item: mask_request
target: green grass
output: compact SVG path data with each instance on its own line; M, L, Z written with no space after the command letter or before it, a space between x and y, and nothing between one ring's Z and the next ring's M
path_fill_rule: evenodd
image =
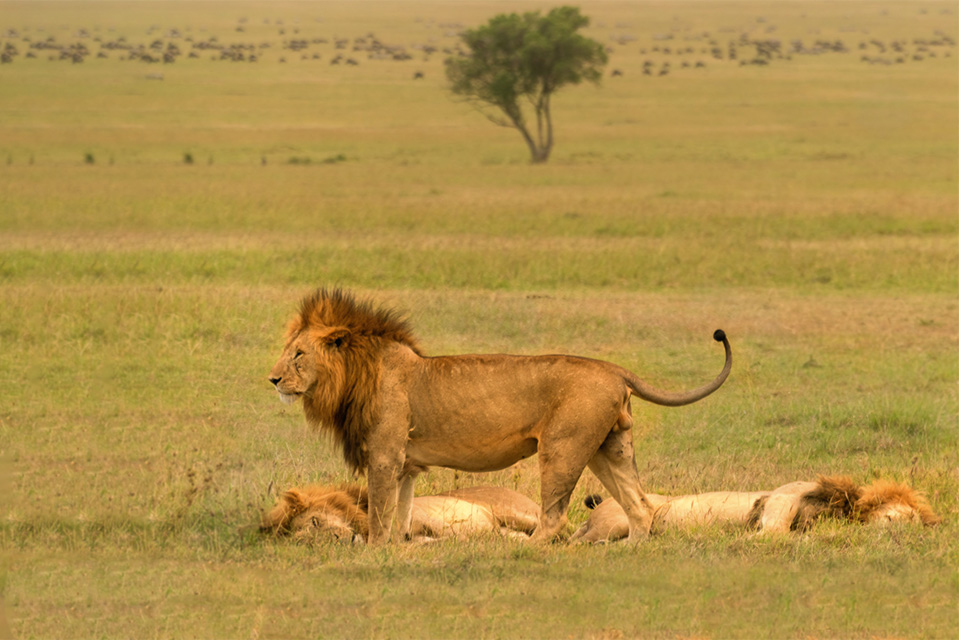
M495 126L444 91L441 53L404 61L359 59L359 66L330 65L335 39L375 34L387 44L453 46L456 25L475 26L498 12L551 6L373 1L360 3L5 2L0 17L0 44L15 41L22 55L0 67L0 491L0 600L15 637L490 637L942 638L957 636L958 53L953 45L918 43L957 36L955 5L943 2L702 2L626 4L594 0L581 6L623 77L562 91L554 102L558 143L548 165L530 166L519 134ZM822 523L804 535L759 539L721 526L663 534L639 545L529 547L497 538L378 549L265 540L254 531L258 516L287 485L350 480L331 442L307 432L300 407L281 406L266 379L300 295L319 285L341 285L407 313L427 353L573 353L616 361L665 389L691 388L715 376L723 359L709 335L722 326L734 345L734 372L717 395L686 408L666 409L634 403L637 460L645 488L662 493L765 488L827 472L905 481L925 492L944 523L935 529L873 529ZM175 27L196 40L271 43L256 64L184 58L169 66L91 57L82 64L25 58L24 37L75 42L82 27L96 37L148 44ZM724 50L743 33L755 38L843 41L849 50L743 66L699 52L713 38ZM538 495L536 459L497 473L477 475L436 469L420 478L419 494L488 482ZM858 44L872 40L904 42L906 62L868 65ZM568 517L576 525L587 516L581 498L602 488L588 471L577 487ZM281 47L294 33L331 42L311 46L307 61ZM642 75L644 61L672 63L667 77ZM652 51L663 46L695 48L691 55ZM937 56L912 59L922 45Z

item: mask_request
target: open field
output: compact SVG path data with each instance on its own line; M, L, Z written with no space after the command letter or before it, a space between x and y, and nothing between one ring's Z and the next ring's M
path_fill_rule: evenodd
M129 637L955 638L958 633L958 64L955 2L585 1L591 36L612 47L603 85L568 88L554 100L558 142L548 165L532 166L518 133L497 127L444 91L443 62L458 32L503 11L553 7L537 2L391 0L352 2L119 2L5 2L0 5L0 53L10 42L18 51L0 72L0 492L6 498L0 526L0 636L50 638ZM714 377L723 359L709 335L720 326L729 334L736 360L723 389L689 408L668 409L634 403L637 462L646 489L663 493L766 488L825 472L906 481L925 492L944 522L934 530L905 526L883 531L822 523L805 535L760 539L721 526L659 535L640 545L532 547L500 539L370 548L266 541L255 532L258 514L292 483L349 481L340 453L306 429L300 407L280 405L266 378L299 297L319 285L340 285L407 312L427 353L566 352L616 361L663 388L687 389ZM419 479L418 494L490 482L538 495L537 460L485 476L437 469ZM587 471L568 514L574 526L587 517L581 499L601 486ZM757 43L777 39L783 54L756 65ZM142 52L161 58L173 42L181 52L171 64L143 62ZM59 55L86 47L82 63Z

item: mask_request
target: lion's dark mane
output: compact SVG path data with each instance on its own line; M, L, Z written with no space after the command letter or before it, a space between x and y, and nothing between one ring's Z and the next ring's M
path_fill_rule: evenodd
M346 463L356 473L363 473L368 463L366 437L371 427L379 418L379 402L377 397L379 382L380 353L389 343L402 343L419 355L420 350L409 324L395 310L376 308L368 302L356 300L352 295L338 288L330 290L323 288L302 298L298 319L293 322L297 329L343 328L349 332L340 350L342 363L318 374L340 378L340 384L324 385L323 389L336 389L336 392L319 392L304 398L304 411L309 422L329 431L342 450Z

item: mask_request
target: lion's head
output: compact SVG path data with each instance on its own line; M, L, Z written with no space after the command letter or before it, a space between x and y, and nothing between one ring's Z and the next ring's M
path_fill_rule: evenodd
M930 526L937 524L940 520L920 493L906 485L886 480L877 480L868 485L859 485L847 476L826 476L820 475L813 489L797 494L795 511L790 526L790 530L804 530L823 517L832 517L855 522L885 525L897 522L915 522ZM750 516L750 524L759 526L767 507L768 498L763 498L755 504Z
M292 535L299 538L313 538L319 536L327 536L342 541L363 540L369 532L367 515L368 501L366 490L356 486L330 487L313 485L308 487L291 489L282 494L274 508L264 515L261 522L261 531L275 535Z
M393 311L373 308L369 303L356 301L353 297L339 289L320 289L302 299L299 312L289 324L282 353L268 376L284 403L291 403L302 398L306 418L311 425L328 429L342 448L346 462L356 472L362 472L367 463L366 434L377 417L378 407L376 392L379 379L379 353L390 341L403 343L419 354L417 343L408 324Z
M881 480L878 480L863 488L856 505L856 514L859 520L866 523L885 524L896 522L915 522L930 526L938 524L940 520L922 494L904 484Z

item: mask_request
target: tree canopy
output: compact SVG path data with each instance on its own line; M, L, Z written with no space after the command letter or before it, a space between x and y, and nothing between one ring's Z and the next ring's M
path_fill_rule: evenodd
M530 148L533 163L543 162L548 159L554 143L550 103L552 95L563 86L580 83L585 80L598 83L607 60L606 52L601 44L576 32L589 24L589 18L582 15L577 7L564 6L552 9L545 17L538 12L497 15L485 25L461 33L461 39L469 49L469 54L446 59L446 71L452 92L475 102L495 107L499 113L483 112L495 124L517 128ZM532 123L527 115L532 112Z

